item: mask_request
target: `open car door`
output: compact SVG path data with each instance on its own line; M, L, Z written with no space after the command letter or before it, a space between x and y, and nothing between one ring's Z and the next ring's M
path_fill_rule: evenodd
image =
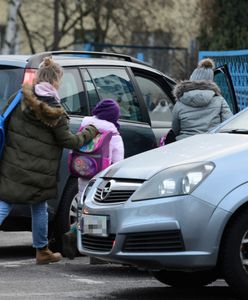
M229 105L232 112L235 114L240 110L238 105L237 100L234 89L230 73L229 72L227 65L225 63L225 65L218 67L214 70L214 80L219 87L223 96Z

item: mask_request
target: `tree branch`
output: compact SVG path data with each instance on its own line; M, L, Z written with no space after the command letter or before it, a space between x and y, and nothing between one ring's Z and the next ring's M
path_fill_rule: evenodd
M26 21L24 19L22 14L20 10L18 11L18 15L21 21L22 25L27 37L29 46L32 54L36 53L32 40L31 34L28 28Z

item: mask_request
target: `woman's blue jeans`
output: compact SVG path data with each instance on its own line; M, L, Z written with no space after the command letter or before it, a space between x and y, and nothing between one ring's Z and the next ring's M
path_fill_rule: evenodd
M33 247L36 248L41 248L47 245L48 243L48 221L47 202L45 201L43 202L38 203L34 204L31 204L32 222L32 231ZM6 202L0 200L0 227L3 222L10 212L12 208L12 204L10 204Z

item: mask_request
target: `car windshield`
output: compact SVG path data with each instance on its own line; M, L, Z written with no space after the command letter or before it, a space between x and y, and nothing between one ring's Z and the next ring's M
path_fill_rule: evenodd
M225 132L230 133L234 133L247 134L248 132L248 109L245 109L245 110L236 115L231 119L226 122L222 127L221 125L217 131L218 132L223 133Z

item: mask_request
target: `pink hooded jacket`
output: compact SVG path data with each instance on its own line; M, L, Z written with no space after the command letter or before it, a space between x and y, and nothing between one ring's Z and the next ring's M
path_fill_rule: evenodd
M110 122L105 120L99 119L95 116L91 116L93 117L84 117L82 122L81 125L83 127L87 125L92 124L101 132L101 131L106 130L113 132L113 136L110 141L110 154L111 162L112 164L121 160L124 159L124 146L122 138L114 124ZM83 191L86 184L86 182L80 178L78 178L79 197L81 197Z
M106 130L110 131L114 134L110 141L110 155L111 163L114 163L124 159L124 147L122 138L114 124L110 122L105 120L99 119L95 116L91 116L93 117L84 117L81 126L85 127L86 126L90 124L94 125L99 131L100 132Z

